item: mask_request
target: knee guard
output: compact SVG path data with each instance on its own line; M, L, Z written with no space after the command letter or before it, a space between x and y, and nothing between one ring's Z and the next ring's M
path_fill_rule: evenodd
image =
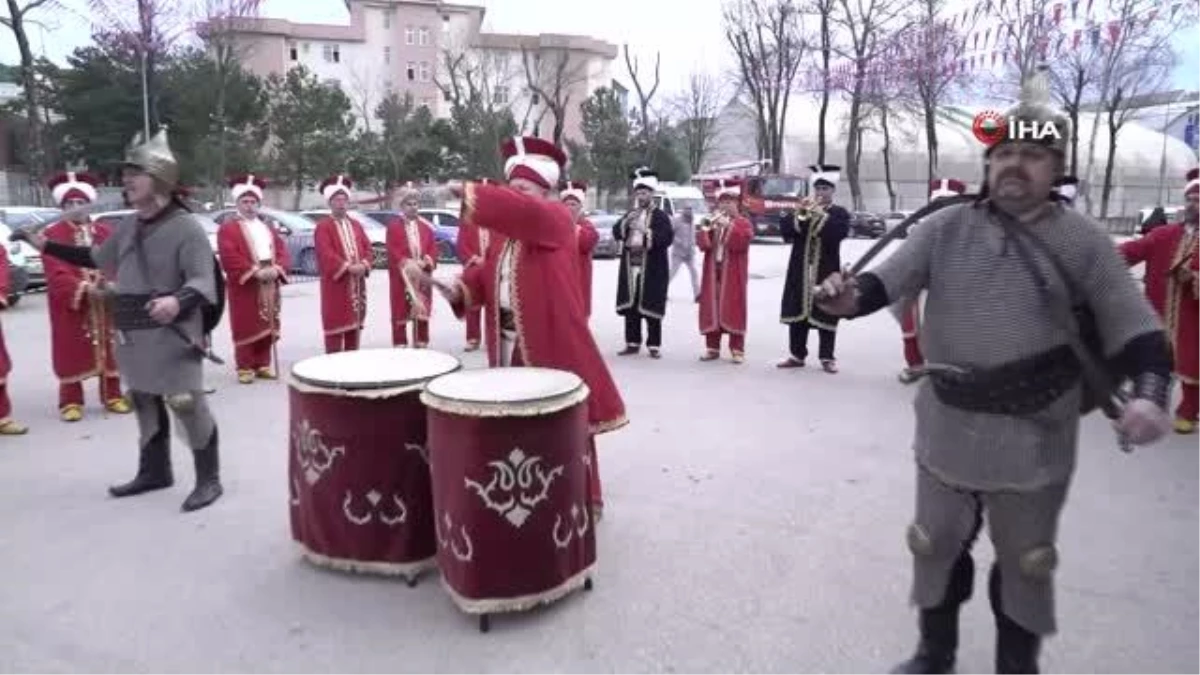
M191 392L185 392L183 393L171 394L164 397L167 405L172 410L177 413L186 413L191 411L195 408L196 402L195 395Z
M1018 560L1018 567L1024 576L1034 581L1044 582L1050 579L1058 564L1058 557L1056 548L1052 545L1042 545L1030 549L1024 552Z

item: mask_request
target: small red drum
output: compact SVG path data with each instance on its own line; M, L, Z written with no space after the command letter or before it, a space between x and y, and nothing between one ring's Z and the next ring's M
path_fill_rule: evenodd
M452 356L427 349L381 349L343 352L306 359L293 366L290 381L290 423L289 470L292 535L307 559L318 565L347 571L405 576L412 585L422 571L434 567L437 550L426 439L426 411L420 400L420 390L433 378L459 370L460 362Z
M590 587L596 552L585 459L588 448L587 398L590 392L581 379L572 373L551 369L518 367L460 371L430 381L421 397L428 410L428 434L438 541L438 563L445 586L461 611L480 615L480 629L487 631L490 613L520 611L558 600L579 587Z

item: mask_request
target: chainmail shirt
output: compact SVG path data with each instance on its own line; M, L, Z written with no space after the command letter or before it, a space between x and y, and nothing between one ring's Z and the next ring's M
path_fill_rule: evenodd
M1009 236L984 207L964 205L947 208L920 225L894 254L870 271L880 279L890 301L927 291L924 322L919 340L928 363L991 368L1067 344L1067 334L1055 324L1033 278ZM1028 490L1067 480L1075 468L1081 389L1078 385L1041 410L1024 417L970 412L941 403L927 378L919 387L914 405L916 417L914 446L917 462L951 485L980 490ZM1026 225L1049 246L1071 275L1073 285L1093 311L1106 355L1113 356L1138 335L1163 330L1160 321L1127 271L1110 236L1084 215L1056 205L1038 220ZM1056 297L1065 297L1066 287L1049 259L1034 245L1029 247Z

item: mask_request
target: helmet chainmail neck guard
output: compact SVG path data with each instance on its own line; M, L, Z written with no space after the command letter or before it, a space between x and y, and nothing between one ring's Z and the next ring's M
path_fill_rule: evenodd
M145 140L143 132L136 134L127 148L124 165L138 168L161 182L168 189L174 189L178 183L179 175L178 163L169 146L167 134L167 127L163 126L149 140Z
M1051 99L1049 71L1046 66L1041 66L1024 80L1017 105L1007 111L1005 122L1010 125L1016 124L1020 130L1029 130L1031 133L1019 133L1017 138L1006 136L988 148L987 155L1002 144L1016 141L1038 143L1064 155L1069 147L1072 133L1070 118L1063 112L1055 107Z

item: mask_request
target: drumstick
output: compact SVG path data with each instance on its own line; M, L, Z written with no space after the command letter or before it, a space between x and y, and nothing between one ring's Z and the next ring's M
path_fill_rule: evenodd
M416 262L411 259L402 264L401 273L403 279L411 302L415 309L418 316L424 317L428 316L428 310L421 296L418 292L423 283L424 273Z

